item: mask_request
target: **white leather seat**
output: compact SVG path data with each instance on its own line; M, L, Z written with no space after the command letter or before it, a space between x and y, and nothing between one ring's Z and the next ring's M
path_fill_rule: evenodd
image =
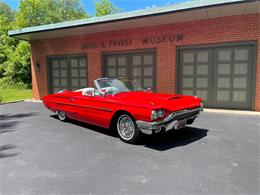
M80 89L76 91L78 92L82 91L82 95L89 96L93 96L94 92L94 88L82 88L84 89Z
M86 88L82 91L82 95L89 96L93 96L94 94L94 88Z

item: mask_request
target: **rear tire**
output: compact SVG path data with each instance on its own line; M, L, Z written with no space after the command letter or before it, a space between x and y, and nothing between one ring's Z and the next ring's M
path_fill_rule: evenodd
M67 119L66 113L63 111L57 111L58 119L59 117L60 121L66 121Z
M141 133L135 122L132 117L127 114L122 114L117 118L117 122L116 126L119 137L122 141L130 144L134 144L138 142L141 136Z

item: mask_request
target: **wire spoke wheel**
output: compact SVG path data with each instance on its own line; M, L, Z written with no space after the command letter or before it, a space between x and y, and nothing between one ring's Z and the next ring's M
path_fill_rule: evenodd
M139 130L136 126L135 122L134 121L129 115L124 114L120 116L117 121L117 129L120 139L125 142L130 143L135 143L137 140L139 136Z
M59 118L61 121L65 121L66 119L66 113L63 111L58 111L57 113Z

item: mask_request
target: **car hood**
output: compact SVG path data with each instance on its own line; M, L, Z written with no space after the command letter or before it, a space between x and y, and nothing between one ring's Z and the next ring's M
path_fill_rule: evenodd
M168 94L156 93L139 91L137 92L125 92L119 93L113 96L117 99L121 99L126 103L138 105L151 105L148 107L152 107L154 109L161 109L159 108L167 109L173 111L179 110L196 107L200 106L201 100L201 99L194 96L188 96L177 94Z

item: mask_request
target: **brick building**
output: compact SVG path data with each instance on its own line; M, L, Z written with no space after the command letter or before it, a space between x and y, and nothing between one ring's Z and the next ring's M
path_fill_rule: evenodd
M260 1L227 0L229 1L216 0L210 1L194 1L157 8L143 10L95 18L85 19L33 27L10 31L8 35L21 39L28 40L31 45L31 60L33 97L38 99L47 94L55 92L61 89L76 89L93 85L93 80L100 77L127 77L135 79L145 88L150 87L156 92L171 93L179 93L203 97L206 107L253 110L260 111L260 48L259 43L260 33L259 29L260 19Z

